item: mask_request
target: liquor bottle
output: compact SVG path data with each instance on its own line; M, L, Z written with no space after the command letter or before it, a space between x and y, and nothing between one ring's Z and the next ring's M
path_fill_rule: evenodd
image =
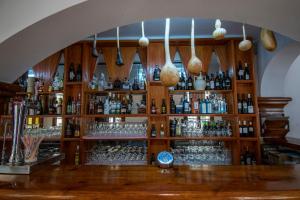
M207 114L207 106L206 99L202 99L200 103L200 113L203 114Z
M214 79L215 84L213 85L215 85L215 89L218 90L222 89L221 88L220 85L221 87L219 75L217 73L215 80Z
M70 82L75 81L75 72L74 63L71 63L69 69L69 80Z
M151 108L151 114L156 114L156 108L155 101L156 100L152 99Z
M176 121L176 137L181 137L182 135L182 131L181 122L178 118Z
M176 120L172 120L171 118L170 123L170 135L171 137L175 137L176 135Z
M187 80L187 89L189 90L193 90L194 89L193 84L193 80L191 76L189 76L189 78Z
M110 110L110 108L109 97L107 97L105 98L104 109L104 114L109 114Z
M74 137L80 137L80 126L79 119L73 119L74 124L73 122L74 126Z
M206 82L206 88L204 89L209 90L211 89L210 86L210 79L208 75L204 76L207 78L205 78Z
M78 97L76 103L76 112L74 112L78 115L80 115L81 111L81 96L79 92Z
M214 90L215 88L215 81L214 74L211 74L210 81L210 90Z
M137 78L135 78L132 86L132 90L139 90L140 89L139 86Z
M56 112L57 115L61 115L62 113L62 98L59 98L58 101Z
M155 154L153 153L152 152L150 159L150 164L153 166L157 165L156 164Z
M81 64L78 64L76 74L76 81L81 82L82 80L82 68Z
M244 95L243 94L242 101L242 112L243 114L247 114L248 112L248 105L247 100L246 100Z
M72 99L70 95L68 98L67 105L67 109L66 113L68 114L72 114ZM49 113L50 115L50 111L49 109Z
M220 74L220 78L221 82L220 80L221 84L221 89L224 90L226 89L226 77L225 72L223 72Z
M238 122L239 128L239 132L241 137L245 136L244 135L243 130L243 124L242 126L240 119Z
M173 114L177 113L176 112L176 107L175 102L173 98L173 96L171 96L170 99L170 112Z
M200 109L199 110L199 105L200 99L199 98L194 101L193 102L193 109L195 114L198 114Z
M163 122L160 127L160 137L164 137L165 135Z
M72 131L72 126L69 119L68 121L67 119L67 125L65 135L65 137L72 137L73 136Z
M42 106L39 96L37 99L36 106L37 110L36 108L36 114L39 115L43 114Z
M132 109L133 99L131 94L130 94L126 96L127 100L127 114L131 114L132 113Z
M125 77L122 85L122 89L126 90L130 90L130 84L127 78L128 77ZM132 86L132 90L134 87L135 86Z
M187 98L187 96L185 93L183 102L182 107L183 105L183 113L185 114L189 114L190 112L190 105Z
M250 73L249 68L247 63L245 63L244 74L245 75L243 75L245 80L250 80Z
M248 135L251 137L255 136L254 135L254 129L252 121L249 121L248 131Z
M161 114L166 114L167 113L167 109L165 99L162 99L161 112Z
M237 74L237 79L240 80L244 80L244 69L243 71L241 60L238 65Z
M157 132L154 124L152 124L151 129L151 137L154 138L157 136Z
M206 99L207 109L207 114L212 114L213 113L213 109L211 100L208 98Z
M239 93L238 95L238 105L237 103L238 107L238 113L240 114L243 112L242 105L243 107L242 102L241 96Z
M127 112L127 101L125 97L123 97L121 110L121 114L126 114Z
M226 90L230 90L231 88L231 80L229 76L229 72L227 70L225 81L225 88Z
M159 67L157 66L159 65L155 65L153 76L153 81L160 81L160 73L161 71Z
M181 90L186 90L187 89L186 85L186 81L183 73L181 73L181 79L180 77L181 81Z
M96 104L95 97L91 95L89 97L88 110L88 114L95 114L95 110Z
M248 137L249 135L249 131L247 123L247 121L243 121L243 136Z
M247 112L250 113L254 113L253 101L252 100L251 94L248 94L247 103Z
M104 107L103 103L101 99L100 98L97 104L96 113L99 114L103 114L104 112Z
M76 102L74 97L72 97L72 105L71 103L72 107L71 105L72 111L71 109L71 114L76 114Z
M48 114L51 115L55 114L54 102L54 98L53 97L49 97L48 108Z
M77 145L76 148L75 155L75 159L74 160L75 166L78 166L80 163L80 156L79 145Z

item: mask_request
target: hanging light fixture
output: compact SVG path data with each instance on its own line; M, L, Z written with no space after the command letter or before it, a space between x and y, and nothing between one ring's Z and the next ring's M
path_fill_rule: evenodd
M226 33L227 33L226 29L221 27L221 21L220 19L216 19L215 24L215 30L214 30L212 35L214 39L218 40L223 39Z
M97 34L94 34L94 37L92 50L92 54L94 57L98 57L99 55L98 51L97 50L97 42L96 37L97 39Z
M124 65L121 53L119 41L119 27L117 27L117 56L116 63L119 67L120 66Z
M239 44L239 50L243 51L247 51L247 50L251 49L252 45L252 42L251 41L246 39L246 35L245 28L244 24L242 25L243 35L243 39Z
M144 21L142 21L141 24L142 32L142 36L139 40L139 45L142 47L147 47L149 43L149 40L146 36L145 38L144 27Z
M273 31L263 28L262 27L260 34L260 38L262 42L263 47L267 50L269 51L273 51L275 50L277 46L277 42L274 34Z

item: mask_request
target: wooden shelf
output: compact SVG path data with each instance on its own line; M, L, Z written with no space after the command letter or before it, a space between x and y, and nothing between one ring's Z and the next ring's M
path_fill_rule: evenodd
M0 116L1 118L5 118L9 119L13 117L13 115L2 115Z
M148 92L145 90L107 90L103 91L91 90L87 90L89 91L85 91L85 93L90 94L106 94L111 93L126 94L145 94Z
M179 94L188 92L191 93L230 93L233 91L231 90L169 90L169 94Z
M123 137L113 137L97 136L83 136L82 139L85 140L147 140L147 137L125 137L127 136Z
M169 140L169 137L150 137L149 140Z
M80 115L75 115L77 114L73 115L71 114L67 114L63 116L66 118L78 118L83 116Z
M170 137L170 140L207 140L222 141L234 141L238 139L235 137L216 137L210 136L212 137Z
M50 91L46 91L44 92L40 92L37 94L41 95L45 95L58 94L62 94L65 92L61 91L52 91L48 92Z
M31 95L34 93L28 92L16 92L17 97L18 96L22 96Z
M236 83L239 84L251 84L255 82L252 80L236 80Z
M150 117L167 117L169 115L167 114L149 114Z
M65 142L71 141L69 142L75 141L73 142L78 141L80 141L80 138L63 138L63 141L67 141Z
M29 115L26 117L37 118L37 117L44 118L52 118L50 117L55 118L62 117L62 115Z
M69 85L82 85L82 82L67 82L64 84Z
M243 141L257 141L259 140L255 137L240 137L240 140Z
M84 117L89 118L99 118L114 117L118 117L122 118L123 117L148 117L148 115L146 114L87 114L89 115L84 115Z
M236 117L236 115L234 114L166 114L169 116L179 117L194 116L208 116L213 117L217 116L224 117Z
M238 117L256 117L256 114L254 113L250 113L252 114L238 114Z

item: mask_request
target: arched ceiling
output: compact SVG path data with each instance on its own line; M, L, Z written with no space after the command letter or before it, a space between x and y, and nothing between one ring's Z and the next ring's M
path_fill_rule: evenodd
M28 68L49 55L91 34L108 30L116 26L120 26L147 19L152 19L168 17L178 17L219 18L232 21L243 22L254 25L268 28L299 41L300 41L300 25L298 22L300 15L299 9L300 5L300 0L291 0L287 1L279 0L222 0L224 1L216 0L150 0L88 0L77 4L70 0L72 6L62 10L60 6L56 13L54 10L46 14L50 17L33 18L31 26L28 21L26 25L15 27L19 29L12 31L4 38L9 38L0 43L0 81L12 82ZM26 14L33 15L39 7L33 5L31 9L26 10ZM45 7L53 1L43 1ZM25 16L22 12L14 13L14 15ZM6 15L0 17L5 20L9 20ZM0 26L3 30L3 21ZM15 4L20 3L13 0Z

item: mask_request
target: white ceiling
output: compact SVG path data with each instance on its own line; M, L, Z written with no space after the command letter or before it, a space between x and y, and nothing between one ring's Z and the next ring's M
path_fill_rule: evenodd
M171 38L190 38L191 24L191 18L171 18L171 22L170 35ZM154 20L148 20L144 22L145 34L148 38L153 39L160 39L164 37L165 19L156 19ZM214 29L215 20L211 19L195 19L195 33L196 37L205 38L210 37ZM138 39L141 35L141 23L139 22L120 27L120 39ZM227 30L227 37L242 37L242 24L237 22L233 22L222 20L222 27ZM103 32L98 34L98 39L103 40L107 40L116 39L116 28ZM260 28L253 26L249 25L245 25L247 35L253 37L255 40L259 38L259 34Z
M0 44L0 81L8 82L12 82L29 68L45 58L61 49L94 33L102 32L117 26L121 26L144 20L158 19L168 17L192 17L203 19L211 19L220 18L230 21L243 22L261 27L265 27L300 41L300 11L300 0L291 0L287 1L281 0L211 0L124 0L87 0L82 2L75 0L66 0L65 7L58 6L49 12L50 6L55 1L56 3L60 0L46 1L48 0L29 0L22 4L17 0L2 0L0 3L1 20L0 21L0 30L6 32L5 38ZM11 4L8 6L3 7L3 2ZM34 4L41 1L44 5ZM11 9L20 6L17 10ZM10 21L12 15L14 20ZM18 22L22 24L14 24Z

